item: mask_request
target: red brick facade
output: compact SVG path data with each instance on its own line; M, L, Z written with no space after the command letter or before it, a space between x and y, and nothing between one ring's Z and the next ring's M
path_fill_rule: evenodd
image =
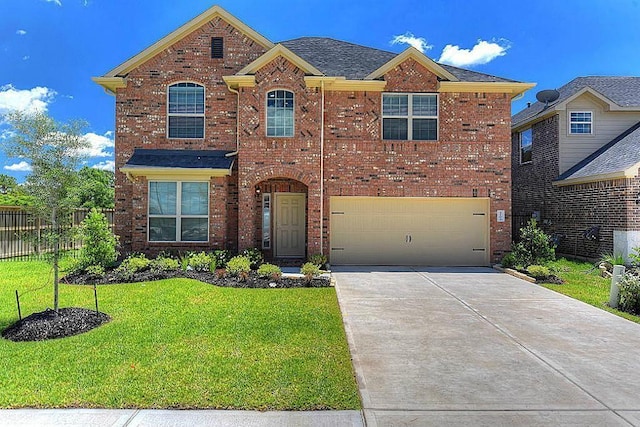
M511 244L510 214L511 208L510 93L439 92L438 141L389 141L381 139L382 93L378 91L325 91L324 96L324 133L321 128L323 107L321 89L306 85L304 71L283 57L277 57L255 72L255 87L240 87L238 96L230 91L221 77L234 74L265 53L265 49L222 20L216 18L127 74L127 87L116 91L116 233L120 235L124 251L157 251L169 249L198 249L229 248L233 250L261 246L261 195L265 192L286 192L305 193L307 200L307 254L330 251L330 196L486 197L490 199L490 228L491 261L498 261ZM207 244L149 243L147 237L147 179L128 180L119 170L131 156L135 148L167 148L236 150L236 130L239 126L238 151L232 176L211 179L210 204L210 240ZM168 139L166 135L167 86L176 82L193 82L205 86L205 137L201 139ZM438 92L438 77L418 61L410 58L385 74L386 92ZM294 92L295 131L292 137L267 138L265 130L266 93L275 88ZM210 59L210 37L224 37L225 59ZM496 210L506 211L507 222L497 223ZM321 176L324 163L324 183Z

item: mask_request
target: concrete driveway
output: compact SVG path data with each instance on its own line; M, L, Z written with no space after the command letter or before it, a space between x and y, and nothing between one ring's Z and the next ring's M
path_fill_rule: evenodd
M419 426L438 425L482 426L509 425L640 426L640 326L599 309L488 268L466 268L340 267L334 269L338 294L362 398L366 423L370 426L412 425Z

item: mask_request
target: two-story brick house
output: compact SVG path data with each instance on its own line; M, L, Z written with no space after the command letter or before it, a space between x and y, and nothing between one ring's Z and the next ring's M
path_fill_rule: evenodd
M603 253L615 253L627 257L640 242L640 77L612 77L592 76L576 78L557 90L557 98L547 102L536 102L513 116L512 150L513 178L513 218L536 217L547 232L556 233L559 238L558 253L596 258ZM514 222L516 228L521 224Z
M305 37L274 44L216 5L95 81L116 97L116 233L120 236L124 251L198 250L259 248L272 258L301 258L314 253L326 253L333 264L485 265L498 260L510 247L511 172L510 121L511 99L533 85L439 64L412 48L398 54L326 38Z

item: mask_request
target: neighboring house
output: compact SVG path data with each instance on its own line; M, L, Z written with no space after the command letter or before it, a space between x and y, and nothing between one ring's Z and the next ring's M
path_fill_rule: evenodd
M559 98L547 104L537 102L512 117L513 208L515 229L527 218L537 217L545 231L556 234L559 240L558 252L595 258L604 253L628 255L633 248L640 246L640 77L579 77L559 89Z
M412 47L398 54L326 38L305 37L274 44L216 5L95 81L116 97L116 230L125 251L199 250L261 248L268 258L299 258L323 252L333 264L386 264L485 265L498 260L510 247L511 172L510 121L511 100L534 85L438 64Z

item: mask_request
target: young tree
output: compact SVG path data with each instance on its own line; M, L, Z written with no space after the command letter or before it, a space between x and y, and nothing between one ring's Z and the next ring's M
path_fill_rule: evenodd
M76 171L83 158L82 150L88 147L89 143L83 135L82 130L86 126L85 122L77 121L66 123L59 123L44 113L11 112L5 116L5 120L12 128L12 135L7 139L0 140L0 145L7 156L23 159L31 164L33 170L28 177L25 186L26 193L33 198L33 206L28 207L36 216L49 224L46 236L52 245L52 261L54 273L54 309L57 314L59 307L58 291L59 287L59 261L61 253L61 243L69 237L70 231L61 226L69 219L76 204L72 190L77 184L78 175Z

